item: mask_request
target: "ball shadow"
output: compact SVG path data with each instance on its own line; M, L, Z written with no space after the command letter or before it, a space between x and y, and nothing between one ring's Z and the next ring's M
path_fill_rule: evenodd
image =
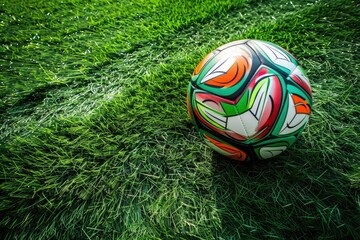
M291 156L293 152L289 151L276 158L264 161L243 162L233 161L214 152L213 159L214 174L213 181L217 210L221 220L221 231L217 237L226 239L255 238L263 239L271 236L282 238L312 238L316 236L330 236L330 233L340 236L345 236L349 233L344 226L356 228L356 224L360 224L358 211L355 198L351 197L349 182L344 176L334 173L329 166L321 165L316 167L304 160L305 155ZM325 235L327 230L329 235ZM345 215L347 218L340 217Z

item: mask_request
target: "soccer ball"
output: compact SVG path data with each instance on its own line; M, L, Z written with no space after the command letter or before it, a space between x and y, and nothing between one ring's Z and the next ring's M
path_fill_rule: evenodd
M189 115L197 130L210 147L222 154L236 160L265 159L273 157L281 153L296 141L307 124L312 106L312 94L310 84L304 71L293 56L282 48L272 43L258 40L240 40L223 45L209 54L198 64L193 73L187 92L187 102Z

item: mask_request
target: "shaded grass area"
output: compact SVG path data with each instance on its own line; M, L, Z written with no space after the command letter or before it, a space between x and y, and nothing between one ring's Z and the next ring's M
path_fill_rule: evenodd
M3 115L6 123L1 134L9 139L1 145L1 227L8 238L73 238L174 239L214 239L313 238L328 239L352 237L357 239L360 225L359 202L359 118L358 81L359 57L358 4L351 1L332 1L304 2L296 6L279 1L264 1L256 4L250 3L236 9L219 8L220 16L204 18L210 21L203 22L200 18L192 21L178 20L184 25L174 27L173 33L169 33L160 26L157 39L144 35L145 44L139 44L135 49L112 60L98 69L96 62L88 63L91 69L83 79L91 79L89 83L77 88L77 79L68 88L41 89L35 80L34 91L44 91L45 96L31 113L15 111L28 102L9 107ZM285 47L297 56L307 71L313 87L314 99L314 112L302 138L289 150L272 161L241 164L224 159L205 146L192 127L186 112L185 90L194 66L209 51L226 42L243 38L254 38L272 41ZM57 106L60 110L47 117L46 112ZM23 121L26 126L18 127L12 117ZM92 40L74 39L74 43L85 44ZM153 16L151 9L145 8L144 13ZM189 18L180 11L175 16ZM99 104L91 105L92 95ZM206 9L208 2L200 5L199 9ZM74 115L61 113L66 109ZM134 38L134 44L144 41ZM64 96L60 101L57 94Z

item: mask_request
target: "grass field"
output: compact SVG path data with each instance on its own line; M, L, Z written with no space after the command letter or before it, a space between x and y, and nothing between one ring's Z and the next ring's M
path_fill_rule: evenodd
M360 82L360 4L356 1L346 0L288 1L282 0L238 1L142 0L119 1L109 0L27 0L0 1L0 198L0 239L360 239ZM206 54L217 47L231 41L245 38L258 39L274 42L294 54L307 72L313 89L313 111L308 125L299 140L280 156L268 161L243 163L229 160L213 152L197 134L188 117L186 107L186 89L193 69Z

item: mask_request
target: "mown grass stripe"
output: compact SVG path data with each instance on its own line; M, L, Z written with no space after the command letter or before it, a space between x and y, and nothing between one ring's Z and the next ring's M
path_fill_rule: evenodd
M1 95L4 95L2 108L16 104L22 97L26 97L36 92L38 88L50 88L54 85L65 85L71 83L75 80L79 83L93 68L98 69L113 58L118 56L118 52L132 51L149 40L159 38L165 32L173 32L184 26L190 25L194 22L216 16L229 9L243 5L244 1L223 1L217 2L205 0L202 4L193 4L188 1L177 1L173 3L169 1L158 1L144 1L120 3L116 1L98 1L91 3L84 1L64 1L60 3L49 1L43 1L36 3L30 1L20 5L15 2L4 4L4 11L0 13L4 18L0 34L4 35L1 51L3 56L0 66L2 70L0 76L3 83ZM24 25L28 25L27 29L23 29Z

